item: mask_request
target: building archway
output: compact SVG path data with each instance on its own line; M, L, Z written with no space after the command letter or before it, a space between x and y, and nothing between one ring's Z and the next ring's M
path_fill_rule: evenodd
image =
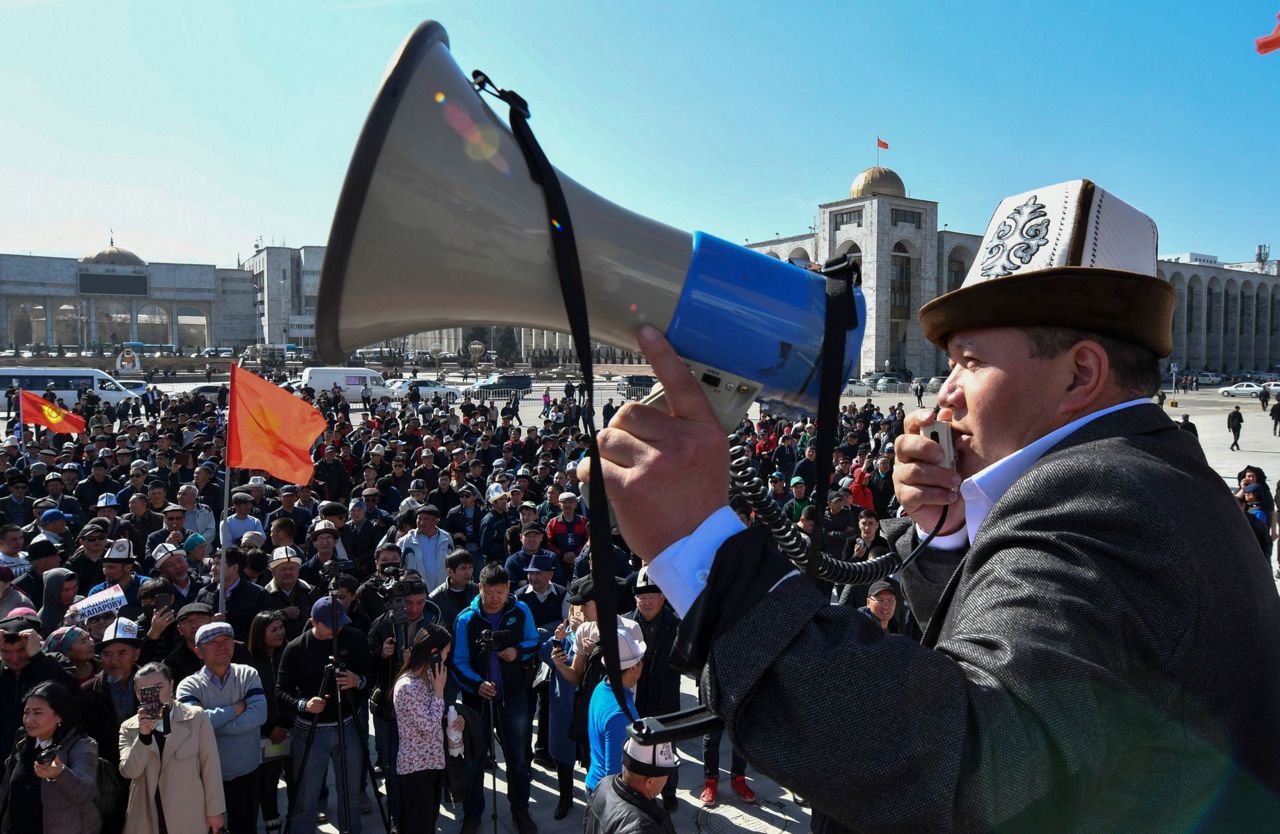
M862 250L855 241L848 240L839 245L834 253L835 257L840 257L849 254L853 256L854 260L860 262L862 259Z
M106 343L113 350L121 343L130 340L132 318L129 305L119 302L100 299L95 303L96 339L99 343Z
M1203 282L1198 275L1194 275L1187 281L1187 307L1185 319L1186 368L1200 370L1205 369L1205 307Z
M178 335L178 344L185 349L193 347L199 349L210 348L208 318L204 310L193 306L178 306L177 311Z
M21 302L10 307L10 340L15 348L20 349L27 345L44 342L45 332L45 318L43 305L31 302Z
M1206 298L1206 310L1207 314L1205 330L1206 337L1205 360L1205 370L1220 371L1224 365L1223 341L1222 334L1224 323L1224 301L1222 283L1218 276L1212 276L1208 282Z
M811 262L812 260L807 250L802 247L796 247L788 254L788 260L795 261L793 260L802 259L806 262Z
M81 344L82 319L78 305L70 303L63 303L58 305L54 312L54 327L53 342L54 346L77 347Z
M1241 368L1247 370L1258 370L1254 359L1255 295L1253 283L1245 279L1241 284L1239 294L1239 312L1238 355Z
M1184 368L1188 367L1186 321L1187 323L1187 287L1185 278L1179 273L1176 273L1168 280L1175 292L1176 299L1172 329L1172 339L1173 347L1170 360ZM1158 277L1164 279L1163 273L1158 273Z
M775 251L771 251L764 253L768 256L780 260L780 256Z
M1226 280L1224 288L1224 318L1222 330L1223 348L1223 367L1228 371L1233 373L1241 369L1239 345L1240 325L1240 302L1239 285L1234 278Z
M1267 372L1272 371L1273 355L1270 350L1269 334L1273 325L1270 306L1270 290L1266 283L1261 283L1256 287L1254 305L1255 315L1253 339L1254 343L1254 362L1258 369Z
M170 316L168 311L156 304L148 304L138 308L137 323L137 340L147 344L170 344Z
M951 292L961 286L972 265L975 256L966 246L954 246L947 256L943 292Z

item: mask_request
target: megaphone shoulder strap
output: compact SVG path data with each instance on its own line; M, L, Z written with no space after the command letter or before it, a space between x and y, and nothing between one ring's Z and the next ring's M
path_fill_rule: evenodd
M556 170L550 163L529 126L530 111L524 99L512 91L497 88L483 72L477 71L472 74L477 90L492 94L509 105L511 129L524 157L532 180L542 188L555 264L570 331L583 379L582 386L586 390L583 423L590 437L586 458L590 469L587 517L591 549L591 575L595 589L599 642L610 687L622 712L633 720L636 716L626 703L622 683L616 623L618 614L611 521L596 439L594 399L594 376L586 295L572 219Z

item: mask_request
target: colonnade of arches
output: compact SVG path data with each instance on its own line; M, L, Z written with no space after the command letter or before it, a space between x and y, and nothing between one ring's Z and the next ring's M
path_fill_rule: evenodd
M18 347L29 345L88 347L98 345L115 345L127 340L153 344L174 344L184 347L204 348L211 346L209 312L200 306L170 303L163 304L145 300L126 302L96 298L60 301L47 299L10 302L8 309L8 343Z
M1280 292L1274 292L1268 283L1248 276L1226 277L1216 273L1204 275L1194 271L1179 271L1167 276L1162 269L1159 276L1170 281L1177 295L1173 326L1173 351L1170 360L1185 369L1234 372L1243 370L1268 371L1280 362Z

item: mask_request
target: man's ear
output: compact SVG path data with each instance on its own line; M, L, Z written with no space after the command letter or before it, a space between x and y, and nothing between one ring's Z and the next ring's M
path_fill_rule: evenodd
M1069 376L1069 381L1060 401L1059 409L1060 413L1077 414L1090 410L1105 393L1112 383L1108 354L1102 345L1092 339L1085 339L1076 343L1061 356Z

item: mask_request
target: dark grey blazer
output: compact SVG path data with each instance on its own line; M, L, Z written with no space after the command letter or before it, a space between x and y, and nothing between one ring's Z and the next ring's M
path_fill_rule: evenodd
M1190 435L1178 431L1158 407L1142 405L1096 419L1051 450L998 501L936 602L922 645L883 633L853 609L830 605L808 582L792 580L767 591L790 568L759 530L748 530L723 544L704 592L683 624L678 649L690 668L702 667L707 702L724 718L733 744L758 768L853 830L878 832L989 831L1259 831L1280 826L1280 599L1239 508Z

